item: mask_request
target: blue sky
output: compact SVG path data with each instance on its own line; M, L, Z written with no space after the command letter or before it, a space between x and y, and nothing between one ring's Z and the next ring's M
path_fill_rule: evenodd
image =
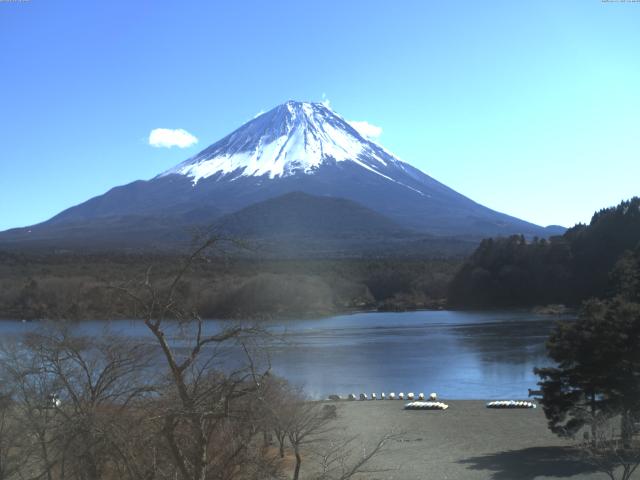
M331 102L331 107L348 120L366 121L383 129L379 142L405 160L458 191L487 206L539 224L571 224L588 221L594 211L640 193L640 3L592 0L519 2L477 1L205 1L117 0L100 2L32 0L0 3L0 230L36 223L119 184L153 177L228 133L258 113L290 99ZM189 148L153 148L147 141L154 128L183 129L200 140Z

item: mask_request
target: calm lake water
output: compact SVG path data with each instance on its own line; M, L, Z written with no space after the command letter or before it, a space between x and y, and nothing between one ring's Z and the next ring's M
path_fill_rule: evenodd
M536 388L537 377L533 375L532 368L550 363L545 356L544 343L557 318L518 312L479 312L422 311L398 313L364 313L312 320L267 322L268 328L283 338L282 342L269 346L273 372L301 385L312 397L321 398L333 393L342 395L377 392L437 392L442 399L492 399L527 398L527 388ZM148 334L141 322L117 321L110 324L111 330L135 337L145 338ZM4 337L39 328L39 323L0 322L0 334ZM86 321L78 329L85 333L99 335L104 329L104 322ZM217 328L222 323L211 320L208 327Z

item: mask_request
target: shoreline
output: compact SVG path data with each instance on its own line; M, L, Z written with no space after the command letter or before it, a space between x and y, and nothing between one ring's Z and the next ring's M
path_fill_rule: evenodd
M458 400L438 399L450 405L445 411L404 410L404 401L356 401L322 402L336 406L337 417L332 426L336 428L332 435L336 440L345 436L358 436L365 446L370 445L383 435L393 433L398 435L379 456L373 459L371 468L380 472L369 478L401 480L445 479L476 480L492 479L515 480L532 480L541 478L598 479L606 478L578 460L571 440L559 438L548 430L545 416L541 408L531 409L488 409L483 400Z
M445 305L434 308L423 307L419 308L389 309L372 308L368 309L351 309L328 312L321 314L307 313L291 314L276 316L268 316L240 319L231 317L213 318L206 318L205 321L246 322L282 321L303 320L319 320L339 316L347 316L361 314L380 313L438 312L442 311L478 313L505 312L528 313L548 317L559 317L577 315L577 309L572 307L565 307L561 309L547 308L555 306L546 306L503 308L467 308L453 307L449 308ZM23 319L7 316L0 312L0 321L32 323L33 322L61 321L76 322L94 321L98 322L121 321L142 321L142 318L127 318L123 317L115 318L76 319L58 318Z

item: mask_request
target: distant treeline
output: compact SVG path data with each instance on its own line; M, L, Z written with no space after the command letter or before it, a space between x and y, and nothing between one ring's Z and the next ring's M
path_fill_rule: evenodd
M226 259L213 257L198 261L179 287L180 299L205 318L256 318L314 316L361 310L398 310L422 308L437 308L444 305L447 287L461 263L461 259L391 259L271 260ZM131 318L138 315L131 300L122 294L118 287L143 279L148 273L155 284L168 283L184 260L180 256L108 254L80 255L67 254L47 255L0 253L0 318L25 319L57 318L84 319Z
M589 225L578 224L561 236L528 240L521 236L483 240L470 258L393 258L275 259L205 257L198 261L179 287L180 300L204 318L259 318L320 316L359 310L405 310L427 308L506 308L556 304L574 306L591 297L605 298L625 288L630 299L640 297L640 198L634 198L617 206L596 212ZM0 252L0 318L25 319L88 319L131 318L140 314L119 288L149 275L155 284L169 283L185 258L177 255L105 253L99 254L25 254Z
M477 249L466 261L451 283L448 294L448 304L455 307L477 308L526 307L559 303L575 307L590 297L605 298L622 288L640 290L640 198L635 197L615 207L604 209L594 214L589 225L579 224L568 230L563 236L528 241L522 236L483 240Z

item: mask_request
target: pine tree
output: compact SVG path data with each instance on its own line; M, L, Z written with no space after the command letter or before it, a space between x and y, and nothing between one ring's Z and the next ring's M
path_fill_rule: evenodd
M622 441L626 444L630 443L632 432L630 428L632 418L640 412L640 305L618 297L608 301L593 300L586 302L577 321L560 323L550 337L547 346L548 354L557 366L535 369L535 373L540 376L543 395L541 402L551 430L555 433L564 436L572 436L585 426L591 426L592 439L596 437L596 427L602 417L620 416Z

